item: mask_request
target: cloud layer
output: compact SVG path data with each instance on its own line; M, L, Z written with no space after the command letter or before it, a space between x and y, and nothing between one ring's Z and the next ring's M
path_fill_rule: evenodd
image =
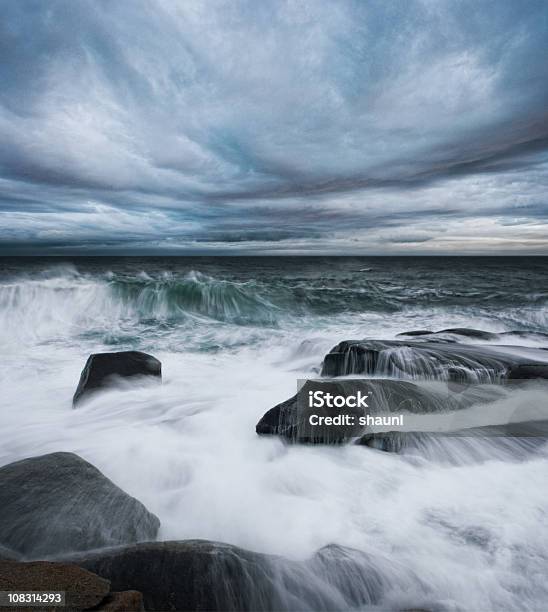
M279 2L207 2L71 0L21 0L5 5L0 34L0 253L364 253L548 253L548 6L545 2L493 1L330 2L306 0Z

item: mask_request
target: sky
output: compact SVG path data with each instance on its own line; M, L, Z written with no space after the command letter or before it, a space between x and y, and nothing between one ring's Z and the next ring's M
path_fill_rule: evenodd
M64 254L407 255L548 255L548 3L544 0L357 0L178 1L174 0L5 0L0 21L0 254Z

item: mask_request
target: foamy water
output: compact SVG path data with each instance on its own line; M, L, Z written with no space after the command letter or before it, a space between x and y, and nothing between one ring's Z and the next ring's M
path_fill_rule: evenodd
M207 538L300 560L326 544L335 543L364 551L378 560L378 568L393 585L384 602L393 608L434 604L445 609L504 610L545 609L548 599L548 488L548 448L544 445L532 452L515 440L501 447L497 439L440 440L427 456L390 454L363 447L292 447L275 438L258 438L255 423L271 407L295 393L297 379L316 375L325 353L343 338L390 338L408 329L467 326L494 331L521 329L546 332L546 295L535 292L525 295L511 270L507 275L507 286L500 285L504 270L494 269L492 283L479 270L469 284L467 299L446 295L428 300L417 297L419 290L430 291L423 267L405 286L405 279L394 279L390 269L359 280L360 263L331 263L327 276L272 264L262 276L243 262L223 271L198 262L149 266L143 260L112 271L112 264L7 266L0 285L0 332L4 352L0 372L0 464L43 453L64 450L78 453L161 518L160 539ZM163 385L113 389L72 410L71 401L83 365L91 351L145 349L163 362ZM542 401L542 392L526 390L525 402L534 407ZM524 343L537 352L544 341L531 339ZM514 399L509 395L500 401L510 409ZM504 298L489 300L495 288ZM338 292L347 292L347 309Z

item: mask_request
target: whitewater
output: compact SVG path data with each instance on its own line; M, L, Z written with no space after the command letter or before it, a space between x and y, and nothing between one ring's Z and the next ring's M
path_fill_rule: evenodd
M26 259L0 260L0 338L3 356L0 371L0 465L48 452L72 451L87 460L161 519L160 540L210 539L296 560L308 558L321 547L334 543L368 553L391 586L385 603L399 610L410 606L449 610L544 610L548 604L548 446L544 442L533 449L518 440L439 440L424 453L394 454L354 445L330 447L289 445L276 437L257 437L254 425L269 408L295 394L298 380L318 376L324 355L341 340L369 338L390 340L406 330L466 327L495 332L522 331L529 335L503 341L547 361L548 303L548 261L542 258L294 258L138 258ZM148 352L162 361L163 385L118 386L73 409L71 399L89 353L131 349ZM487 425L522 401L531 411L546 404L546 393L533 389L520 394L507 392L494 404L473 408Z

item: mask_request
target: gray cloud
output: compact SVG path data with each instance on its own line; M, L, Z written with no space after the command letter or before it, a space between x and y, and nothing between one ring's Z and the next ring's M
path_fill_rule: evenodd
M104 0L21 0L5 5L0 30L0 252L231 252L411 252L548 252L548 199L548 7L544 1L521 3L516 0L440 3L425 0L328 3L318 0L281 3L222 0L212 3L141 0L112 2Z

